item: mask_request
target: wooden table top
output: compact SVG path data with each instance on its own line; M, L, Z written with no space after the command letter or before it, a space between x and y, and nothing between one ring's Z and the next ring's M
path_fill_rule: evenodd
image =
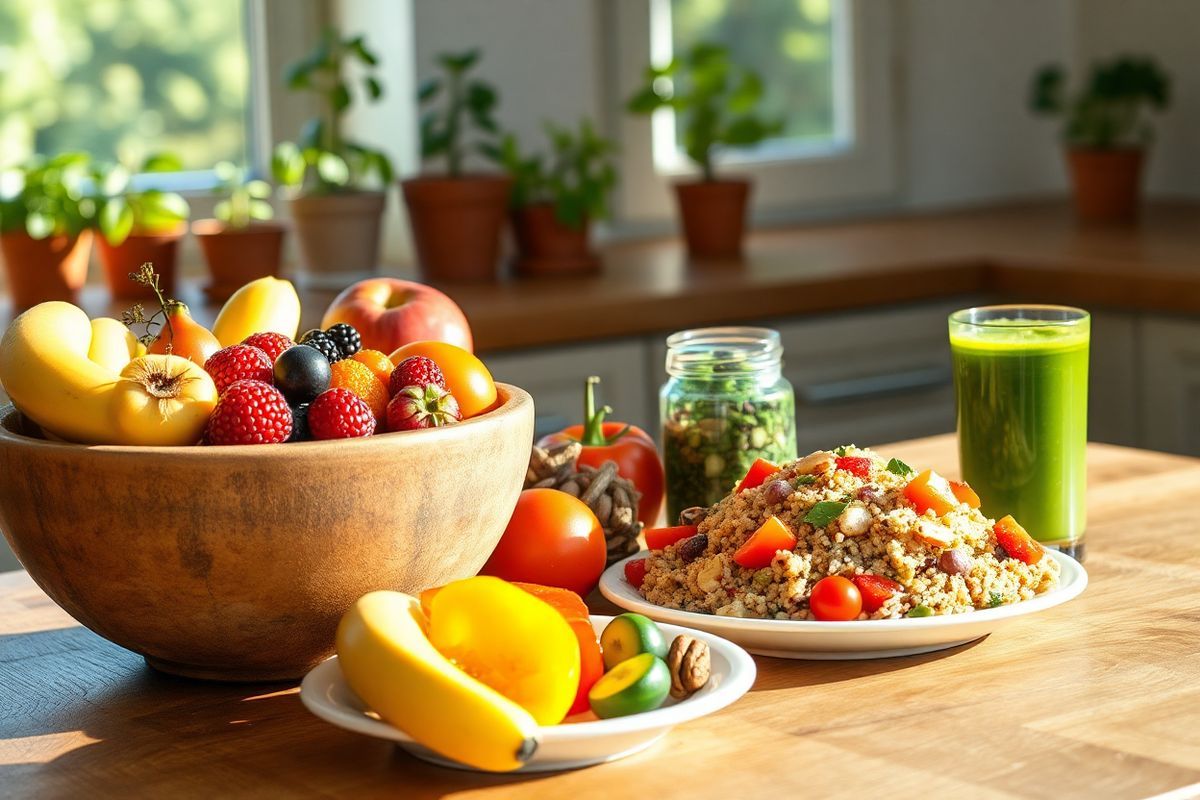
M1200 500L1200 460L1101 445L1089 449L1088 589L1078 600L1019 621L984 639L941 653L871 661L811 662L758 658L759 676L750 694L718 714L678 727L649 750L615 763L577 771L524 777L482 775L429 766L387 743L337 729L303 709L293 686L208 685L156 674L134 655L78 627L20 572L0 576L0 795L15 798L138 796L167 797L540 797L607 798L643 794L647 797L1144 797L1200 783L1200 547L1194 510ZM881 448L886 453L955 474L954 438L943 436Z
M690 266L678 238L608 245L600 250L605 269L595 277L525 280L507 279L493 284L441 286L461 305L471 322L477 349L484 352L662 332L692 327L937 299L978 292L994 292L1032 302L1200 314L1200 204L1151 202L1140 225L1085 227L1076 224L1064 202L1049 202L951 212L914 214L758 231L749 236L744 259L736 264ZM104 287L91 285L80 302L91 315L118 315L128 304L112 303ZM198 280L188 280L178 293L201 322L211 323L217 309L206 303ZM335 292L310 289L302 291L304 329L316 325ZM0 307L0 330L12 310Z

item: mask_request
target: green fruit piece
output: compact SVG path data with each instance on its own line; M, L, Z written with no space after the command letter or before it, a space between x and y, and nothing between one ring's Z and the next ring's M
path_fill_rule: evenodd
M602 719L624 716L652 710L662 705L670 691L670 672L664 660L647 651L619 663L604 675L593 685L588 694L589 703L593 712Z
M640 614L632 613L624 613L611 620L602 633L600 639L605 669L611 670L621 663L639 654L648 653L665 660L667 653L667 644L658 626L650 619Z

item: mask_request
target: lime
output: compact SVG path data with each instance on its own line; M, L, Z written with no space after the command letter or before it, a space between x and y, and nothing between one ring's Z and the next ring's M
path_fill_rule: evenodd
M602 719L629 715L656 709L663 703L670 691L670 672L664 660L651 653L641 653L618 664L598 680L592 687L588 694L589 703L594 713Z
M624 613L612 619L601 634L600 641L606 670L612 669L622 662L642 653L649 653L665 660L667 653L667 644L660 629L652 620L640 614L632 613Z

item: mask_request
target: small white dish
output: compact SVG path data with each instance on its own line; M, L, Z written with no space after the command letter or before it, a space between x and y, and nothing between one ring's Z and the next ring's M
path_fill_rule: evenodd
M1049 609L1073 599L1086 588L1088 577L1082 565L1071 557L1054 550L1047 551L1062 567L1060 584L1049 592L1019 603L965 613L921 618L836 622L754 619L721 616L666 608L648 602L624 579L624 563L647 555L641 552L610 566L602 576L599 587L605 597L623 609L640 613L661 623L673 623L719 635L759 655L798 659L825 660L867 659L918 654L954 647L985 636L1010 620Z
M538 736L539 744L534 756L519 772L538 772L573 769L620 759L645 749L663 737L674 726L715 712L731 704L747 692L755 680L756 668L753 660L742 648L715 635L668 624L659 625L668 641L683 632L708 643L711 657L711 676L707 685L682 702L671 698L659 709L629 716L603 720L592 720L542 727ZM474 768L446 758L421 745L399 729L374 716L348 686L334 656L310 671L302 681L300 697L305 706L317 716L339 727L378 738L392 740L415 757L443 766L467 770ZM598 634L610 620L611 616L591 615L591 621Z

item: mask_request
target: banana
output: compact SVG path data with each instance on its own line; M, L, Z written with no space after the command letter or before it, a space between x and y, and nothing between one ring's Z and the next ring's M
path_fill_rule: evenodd
M531 758L537 746L537 724L528 711L459 669L434 648L427 635L427 624L418 599L400 592L376 591L361 597L342 619L337 632L338 662L350 688L376 713L423 745L447 757L484 770L507 771L517 769Z
M126 445L177 446L194 444L200 440L205 426L218 400L218 394L213 380L204 369L186 358L172 355L150 354L131 360L120 373L121 380L115 385L112 406L112 439Z
M265 277L246 284L236 291L223 306L212 329L223 348L239 343L252 334L260 332L278 332L294 339L298 331L301 312L300 301L293 285L287 280Z
M119 378L118 372L88 358L93 330L87 314L70 303L53 301L37 305L18 316L0 340L0 382L14 404L27 416L48 432L68 441L86 443L113 443L111 408L114 388Z
M145 348L129 330L118 320L106 317L101 317L91 320L91 340L88 352L89 359L113 372L119 373L132 359L145 353Z

